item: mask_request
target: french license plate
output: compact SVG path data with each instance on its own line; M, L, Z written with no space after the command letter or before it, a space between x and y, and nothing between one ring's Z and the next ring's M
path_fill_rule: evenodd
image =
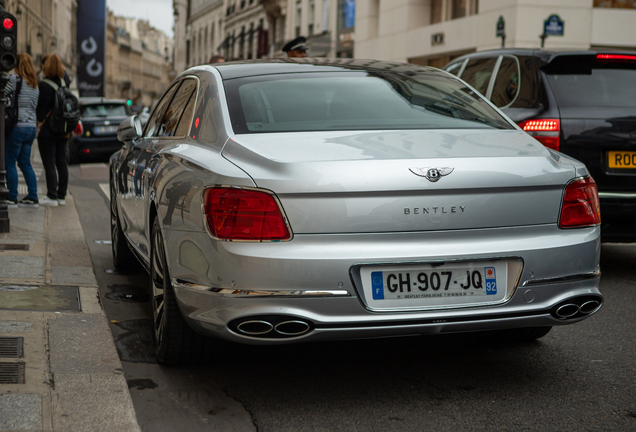
M636 169L636 151L608 151L608 167L618 169Z
M101 126L95 127L95 133L98 134L115 133L117 130L118 126L114 125L112 126Z
M415 307L460 305L476 303L487 303L500 301L506 297L507 279L507 266L504 260L444 264L440 266L428 265L383 268L367 267L361 269L361 274L365 288L365 296L370 306L379 308L390 307Z

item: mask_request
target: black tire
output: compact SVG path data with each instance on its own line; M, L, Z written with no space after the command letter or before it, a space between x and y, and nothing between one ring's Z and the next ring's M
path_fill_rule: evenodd
M165 245L157 217L152 226L149 281L151 293L151 301L153 312L153 324L156 348L156 358L158 363L168 365L191 364L199 363L207 357L210 344L208 339L194 332L184 320L179 310L169 274L165 252Z
M549 327L534 327L520 328L500 331L500 335L504 342L517 343L534 341L547 335L551 331L552 327L548 326Z
M139 270L140 264L128 245L120 224L115 196L115 190L112 177L110 183L110 212L111 234L111 245L113 261L114 266L118 272L127 273L131 273Z

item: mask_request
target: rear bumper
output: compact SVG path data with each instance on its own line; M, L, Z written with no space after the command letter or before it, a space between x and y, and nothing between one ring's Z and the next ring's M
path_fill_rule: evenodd
M116 136L107 136L105 137L73 137L70 151L75 153L81 160L102 158L106 159L122 147L122 143L118 140Z
M179 259L171 259L169 266L181 312L192 327L202 334L248 344L264 344L488 330L522 327L551 326L574 323L586 318L591 313L575 315L569 319L557 318L554 307L579 298L595 298L602 304L603 298L599 291L600 276L598 270L600 247L598 227L575 230L560 230L553 225L492 230L470 230L453 232L401 233L368 236L346 235L296 236L292 242L266 244L219 242L207 238L208 248L201 241L201 254L196 257L198 268L205 270L206 280L194 275L193 268L188 268L186 253L192 254L196 234L186 236L165 230L168 251L179 251ZM511 297L504 304L424 310L374 311L365 304L358 281L351 277L351 269L362 263L411 263L455 259L468 260L515 256L523 261L523 269ZM310 329L297 336L282 338L272 333L265 336L241 334L236 327L240 322L273 319L272 328L279 322L301 321ZM201 257L207 258L209 265L202 266Z

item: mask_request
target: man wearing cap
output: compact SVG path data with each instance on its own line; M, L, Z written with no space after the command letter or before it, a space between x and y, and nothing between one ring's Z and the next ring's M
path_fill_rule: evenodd
M282 49L283 52L286 52L288 57L291 58L302 57L306 57L307 46L305 45L306 41L306 37L301 36L287 43Z

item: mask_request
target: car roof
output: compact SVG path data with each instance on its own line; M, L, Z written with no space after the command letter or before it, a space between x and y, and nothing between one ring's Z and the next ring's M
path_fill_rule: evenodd
M290 58L286 59L265 59L220 63L210 65L217 69L224 80L245 77L262 75L295 73L322 72L365 71L384 72L409 73L438 71L437 69L425 66L403 63L374 60L356 59L298 58Z
M594 56L598 54L619 54L634 55L634 51L620 51L604 49L574 50L566 48L547 49L531 48L501 48L496 49L480 51L464 55L452 60L450 63L454 63L462 61L467 58L484 57L488 57L494 55L505 55L532 56L540 58L543 62L548 63L559 57L576 55L578 56L587 55Z
M105 104L121 104L126 105L127 101L122 99L109 99L101 97L80 97L79 100L80 105L84 105Z

